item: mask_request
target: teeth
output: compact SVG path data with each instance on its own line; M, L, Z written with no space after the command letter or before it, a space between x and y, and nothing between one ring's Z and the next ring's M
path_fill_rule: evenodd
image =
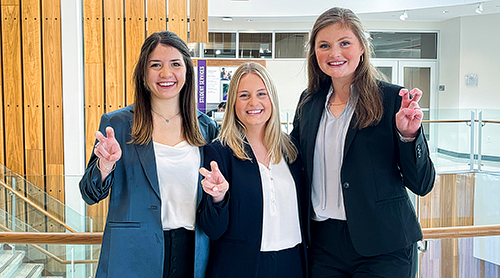
M345 63L343 62L332 62L328 63L328 64L336 66L343 64Z
M175 82L160 82L159 85L162 86L171 86L175 84Z
M257 114L262 112L262 110L251 110L246 112L249 114Z

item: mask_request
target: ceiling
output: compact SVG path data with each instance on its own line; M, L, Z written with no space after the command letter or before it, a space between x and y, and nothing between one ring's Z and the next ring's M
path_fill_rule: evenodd
M249 21L262 22L313 22L321 12L333 6L343 6L352 9L362 20L391 21L398 21L401 14L406 10L408 14L407 21L418 21L439 22L458 17L471 16L480 16L475 11L480 2L474 2L470 0L421 0L417 1L383 0L360 0L356 1L340 0L333 1L315 0L221 0L209 0L209 21L220 21L224 17L232 17L234 22L245 22ZM483 15L500 13L500 0L483 1Z

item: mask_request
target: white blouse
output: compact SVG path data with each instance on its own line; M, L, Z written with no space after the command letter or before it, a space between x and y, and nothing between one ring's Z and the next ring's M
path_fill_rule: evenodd
M270 164L269 168L258 162L260 171L263 195L263 221L261 247L259 251L278 251L294 247L301 242L301 236L298 205L296 188L294 180L289 168L283 158L278 164Z
M161 196L161 214L163 230L171 230L179 228L184 228L190 230L194 230L196 213L199 170L201 157L198 147L189 145L185 140L174 146L170 146L155 142L153 143L156 160L160 194Z

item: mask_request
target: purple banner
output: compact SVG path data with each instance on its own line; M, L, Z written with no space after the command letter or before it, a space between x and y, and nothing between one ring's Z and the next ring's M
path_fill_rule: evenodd
M198 74L198 98L197 96L198 104L198 108L201 112L205 113L206 111L206 60L198 60L197 62Z

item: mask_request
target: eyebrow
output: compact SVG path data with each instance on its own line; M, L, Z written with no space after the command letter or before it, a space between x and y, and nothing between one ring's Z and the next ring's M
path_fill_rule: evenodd
M179 62L182 60L178 58L173 59L169 60L169 62ZM154 62L162 62L162 60L157 60L151 59L153 60L149 60L149 63Z

